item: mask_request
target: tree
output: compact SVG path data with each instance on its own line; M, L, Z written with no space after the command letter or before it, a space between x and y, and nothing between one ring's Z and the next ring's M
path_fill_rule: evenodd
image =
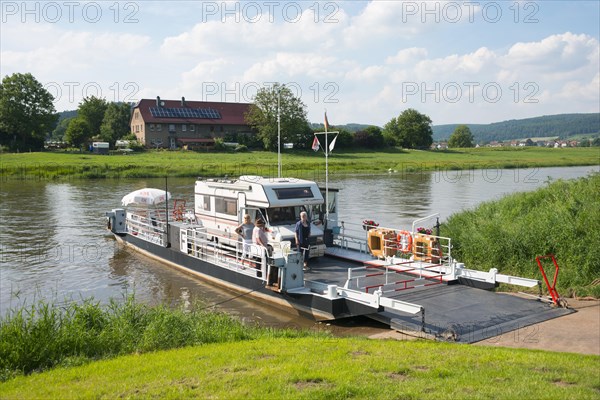
M359 131L354 134L354 144L359 147L364 147L372 149L377 148L383 147L385 143L384 138L382 132L380 128L376 126L370 126L365 129Z
M51 134L51 139L61 141L65 140L64 139L65 134L69 124L73 117L69 117L71 118L65 118L59 121L58 124Z
M343 149L347 149L352 147L354 144L354 134L348 130L343 128L339 128L334 129L340 131L336 140L335 148Z
M277 118L278 100L280 105L280 111L281 141L282 145L287 142L296 143L298 139L298 135L310 135L309 125L307 119L306 107L300 99L294 96L290 89L277 83L270 88L263 88L259 89L253 100L253 104L245 116L246 123L258 132L258 136L263 143L264 148L270 150L277 150L278 140Z
M405 148L429 148L433 142L433 132L431 126L432 121L428 116L420 113L413 109L407 109L400 114L397 118L393 118L384 126L383 133L385 140L391 145L398 145Z
M109 142L112 147L117 140L130 133L130 126L131 108L129 104L125 103L116 103L112 102L107 106L102 123L100 127L100 138L104 141Z
M83 98L83 101L79 104L77 112L78 118L80 118L87 122L88 126L88 136L86 139L90 137L100 135L101 131L100 130L108 104L106 100L98 98L94 96Z
M51 132L58 118L53 103L54 97L29 73L24 74L16 73L10 76L5 76L0 85L0 144L9 146L13 151L34 150L42 150L47 133Z
M79 147L87 141L90 136L90 129L87 121L80 117L75 118L71 119L67 128L65 135L64 140L70 144L74 147Z
M448 143L448 147L453 148L466 148L474 146L474 140L473 136L469 127L465 125L458 125L450 137Z

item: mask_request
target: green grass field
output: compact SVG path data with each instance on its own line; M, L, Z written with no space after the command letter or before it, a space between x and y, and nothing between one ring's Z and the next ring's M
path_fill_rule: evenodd
M596 399L600 396L599 357L562 353L473 346L419 341L415 342L353 338L307 338L285 339L280 338L204 345L140 355L131 355L69 368L58 368L48 372L15 378L0 384L0 399L95 398L149 398L280 399L469 399Z
M0 155L0 175L2 179L116 178L123 178L177 176L187 177L206 176L237 176L242 174L272 176L277 174L277 154L272 152L220 153L212 152L202 153L183 151L150 151L141 153L105 156L86 153L57 153L52 152L5 154ZM381 152L355 152L345 151L335 152L328 158L331 171L338 174L360 172L384 172L391 168L400 172L446 169L517 168L555 166L600 165L600 148L574 148L554 149L529 147L525 148L488 148L439 151L401 150L393 149ZM302 151L286 152L282 155L282 167L285 176L308 177L323 174L325 159L322 152Z

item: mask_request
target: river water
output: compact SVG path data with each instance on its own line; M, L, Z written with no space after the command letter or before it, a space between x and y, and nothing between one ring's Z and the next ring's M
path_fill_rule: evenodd
M75 180L63 182L52 182L40 180L2 181L0 191L0 316L15 307L42 299L58 302L92 297L102 302L134 294L138 300L151 304L168 303L175 305L189 303L198 299L208 306L230 313L248 322L274 326L292 326L311 327L315 322L258 303L247 297L209 285L118 245L106 229L105 212L120 206L120 199L131 191L145 187L164 188L165 179ZM570 179L588 175L592 171L600 171L598 166L584 167L449 171L413 173L397 172L375 175L330 176L330 185L339 189L339 218L347 223L360 224L363 219L371 219L389 227L409 229L413 220L438 212L442 221L452 213L471 208L484 201L496 199L507 193L533 190L543 185L550 179ZM194 178L169 178L168 187L174 198L186 198L189 207L193 205Z

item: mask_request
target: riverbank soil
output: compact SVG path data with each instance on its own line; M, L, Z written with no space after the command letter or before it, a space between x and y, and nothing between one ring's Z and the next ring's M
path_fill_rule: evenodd
M566 299L570 308L576 310L576 312L496 336L473 344L486 346L520 348L596 355L600 355L600 300ZM391 330L387 332L382 332L368 336L373 339L384 339L413 340L417 337Z

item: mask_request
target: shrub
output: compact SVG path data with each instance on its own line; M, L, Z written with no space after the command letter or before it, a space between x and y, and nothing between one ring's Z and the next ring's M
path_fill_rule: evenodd
M600 191L600 174L596 173L588 177L570 181L559 180L533 192L512 194L498 201L483 203L474 210L452 215L442 227L441 234L452 238L452 255L472 268L486 270L497 268L503 273L541 279L535 257L554 253L560 267L557 288L562 296L581 295L600 297L600 286L592 284L600 275L600 219L598 199Z

